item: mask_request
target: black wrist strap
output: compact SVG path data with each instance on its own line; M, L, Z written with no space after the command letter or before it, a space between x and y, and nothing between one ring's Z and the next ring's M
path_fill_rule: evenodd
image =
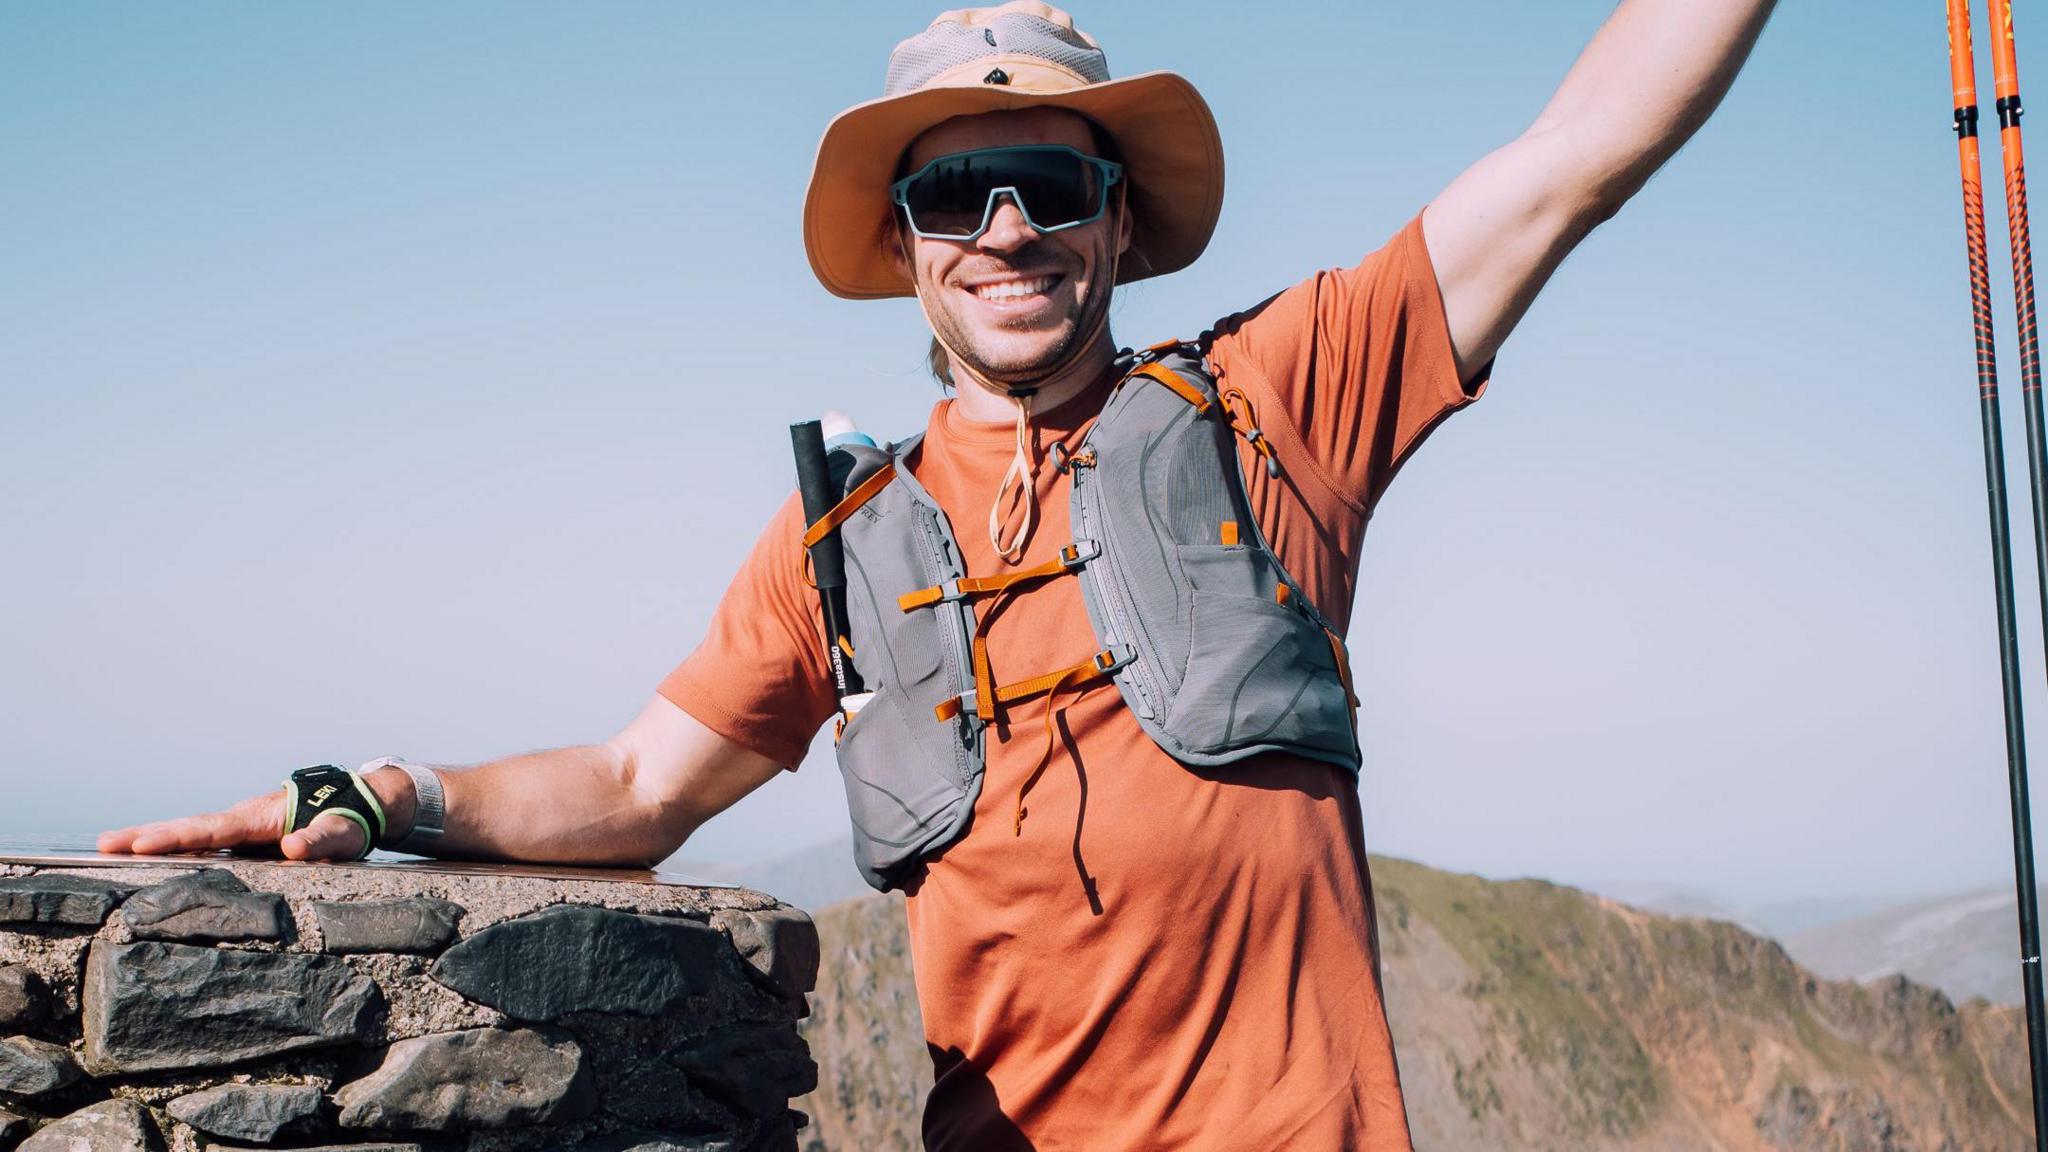
M364 846L355 859L362 859L385 834L386 820L380 804L358 774L335 765L319 765L295 771L285 783L286 796L284 834L303 830L322 814L335 813L354 822L364 832Z

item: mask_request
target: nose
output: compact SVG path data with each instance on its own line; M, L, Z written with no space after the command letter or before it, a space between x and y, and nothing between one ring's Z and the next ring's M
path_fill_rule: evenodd
M1027 221L1014 196L1006 192L1001 194L986 232L979 238L978 246L984 250L998 252L1014 251L1036 240L1039 236Z

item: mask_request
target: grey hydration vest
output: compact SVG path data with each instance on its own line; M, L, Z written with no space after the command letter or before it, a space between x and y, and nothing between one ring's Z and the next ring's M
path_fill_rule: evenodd
M918 438L882 449L856 447L841 506L853 663L874 695L841 727L836 748L851 811L857 866L871 885L884 890L905 884L924 861L964 835L982 786L987 722L1001 702L1043 693L1056 678L1069 685L1109 675L1142 727L1170 757L1190 766L1218 766L1275 751L1359 769L1353 701L1342 644L1273 553L1252 517L1237 463L1235 434L1261 444L1259 432L1222 400L1194 348L1137 353L1080 448L1054 462L1071 475L1072 541L1029 582L1079 578L1099 651L1081 664L1000 688L974 676L975 599L1013 573L969 579L948 519L905 465Z

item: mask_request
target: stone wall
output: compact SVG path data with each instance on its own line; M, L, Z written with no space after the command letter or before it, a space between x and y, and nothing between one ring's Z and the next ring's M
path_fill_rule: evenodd
M804 914L748 890L503 872L245 862L208 858L140 866L57 867L0 856L0 1152L188 1152L269 1147L377 1152L774 1152L793 1149L804 1118L787 1103L815 1085L815 1068L796 1029L818 964L816 933Z

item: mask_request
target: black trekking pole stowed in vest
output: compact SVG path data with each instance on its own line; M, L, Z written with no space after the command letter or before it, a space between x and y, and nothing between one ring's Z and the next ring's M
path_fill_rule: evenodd
M824 533L808 550L824 621L827 655L843 710L847 699L866 691L851 659L852 648L847 621L845 568L842 542L836 530ZM807 527L818 524L839 503L839 494L835 493L820 421L810 420L790 425L797 480Z
M2015 298L2019 360L2031 487L2034 536L2043 620L2048 622L2048 426L2044 426L2038 332L2031 260L2031 246L2020 121L2022 113L2010 0L1988 0L1994 53L1994 80ZM2010 785L2023 985L2029 1034L2037 1148L2048 1149L2048 1043L2048 1011L2044 1003L2037 893L2032 854L2030 803L2024 761L2012 764Z
M2043 1121L2048 1103L2048 1066L2044 1066L2043 1005L2031 831L2009 539L2009 528L1981 182L1977 104L1969 0L1948 0L1947 10L1954 107L1954 126L1958 139L1996 593L2006 745L2012 809L2016 877L2020 910L2023 983L2025 987L2037 1149L2048 1152L2048 1124ZM2010 108L2000 100L2001 119L2017 120L2016 69ZM2024 223L2015 223L2015 242L2024 242ZM2029 411L2030 434L2037 432L2038 415ZM2023 362L2028 338L2023 327ZM2017 149L2016 130L2008 146ZM2036 521L2042 514L2037 494ZM2031 305L2030 286L2023 294Z

